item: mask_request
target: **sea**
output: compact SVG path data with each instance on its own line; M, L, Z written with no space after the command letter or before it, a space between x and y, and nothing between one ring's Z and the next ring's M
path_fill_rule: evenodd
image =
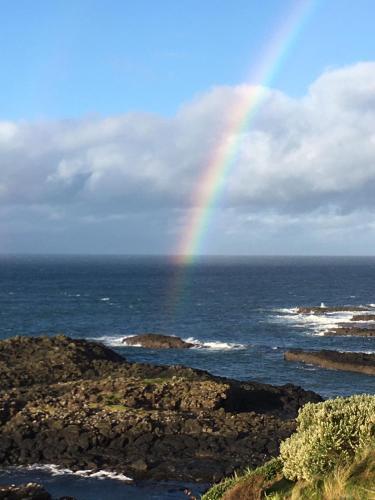
M130 361L171 365L180 364L205 370L220 376L280 385L292 383L317 392L326 398L362 393L375 394L375 380L372 376L324 369L284 361L283 354L288 348L329 349L370 353L375 352L375 338L325 337L324 330L348 322L353 314L349 312L328 314L323 316L297 314L297 306L363 305L375 314L375 257L203 257L188 263L182 263L168 257L103 256L0 256L0 340L20 334L25 336L66 334L74 338L82 338L101 342L117 351ZM122 499L186 499L183 489L188 488L197 496L206 487L168 482L155 484L146 482L138 483L104 473L99 476L79 476L53 466L39 467L37 463L33 468L17 468L0 470L0 483L42 482L54 496L71 495L79 500ZM126 346L122 340L139 333L165 333L196 343L197 347L185 350L155 350Z

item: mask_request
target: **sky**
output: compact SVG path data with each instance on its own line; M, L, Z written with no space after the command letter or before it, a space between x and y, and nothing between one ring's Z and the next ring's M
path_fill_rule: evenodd
M214 151L226 140L235 141L236 153L226 172L220 192L211 203L209 216L192 250L202 254L327 254L372 255L375 241L375 39L373 32L374 0L290 0L182 1L63 0L49 1L3 0L1 4L0 157L0 253L73 253L174 254L181 246L196 211L205 214L207 206L198 207L196 194ZM306 3L310 8L266 80L256 76L272 40L291 12ZM238 103L246 102L255 88L261 88L265 96L242 131L226 127Z

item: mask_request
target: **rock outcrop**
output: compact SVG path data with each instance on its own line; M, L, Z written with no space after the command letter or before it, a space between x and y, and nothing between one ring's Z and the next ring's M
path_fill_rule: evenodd
M252 382L242 382L213 376L206 372L178 366L165 367L134 363L129 363L119 355L99 344L59 336L32 338L18 337L0 342L0 380L4 382L0 389L0 462L1 466L52 463L73 469L101 469L117 471L136 479L168 479L210 482L232 473L236 469L260 464L266 459L277 454L279 443L293 432L295 426L294 419L299 408L308 401L318 402L322 399L316 394L292 385L278 387Z
M330 329L324 332L324 336L345 336L366 337L375 337L375 328L359 327L353 326L343 326Z
M123 340L123 343L130 346L140 346L145 348L154 349L183 349L190 348L195 346L195 344L187 342L177 337L159 334L149 334L142 334L128 337Z
M348 371L361 373L369 375L375 375L375 354L371 354L348 352L341 352L328 350L314 351L305 351L296 349L285 352L284 357L287 361L295 361L319 366L323 368Z

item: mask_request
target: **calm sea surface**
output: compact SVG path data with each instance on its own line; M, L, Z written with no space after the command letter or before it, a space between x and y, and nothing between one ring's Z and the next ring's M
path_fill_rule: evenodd
M274 384L294 383L328 397L358 393L375 393L375 379L365 375L331 371L283 361L283 351L291 347L375 352L375 339L327 337L322 336L325 329L348 320L352 314L333 314L326 317L304 317L296 314L294 307L301 305L366 305L375 312L375 258L295 258L289 257L205 258L188 267L175 264L165 258L111 257L7 257L0 257L0 339L18 335L54 335L62 332L75 338L96 339L114 348L129 360L166 364L182 364L207 370L215 374L241 379L251 379ZM54 494L74 494L80 500L133 498L168 499L186 498L176 485L144 486L127 486L119 481L86 479L68 476L52 477L43 472L0 471L0 481L24 481L41 477ZM184 339L194 339L202 346L198 349L154 351L120 345L124 337L143 332L158 332L176 335Z

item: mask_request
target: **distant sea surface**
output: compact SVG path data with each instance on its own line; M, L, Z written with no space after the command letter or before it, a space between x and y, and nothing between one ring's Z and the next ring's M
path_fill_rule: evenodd
M0 261L0 337L66 334L73 337L100 341L113 348L131 361L165 364L182 364L206 370L218 375L245 380L249 379L274 384L294 383L328 397L358 393L375 393L375 378L366 375L332 371L283 361L283 353L287 348L332 349L346 351L375 352L375 338L323 337L324 330L350 319L351 313L332 314L325 317L297 315L295 308L301 305L364 305L375 312L375 258L359 257L275 257L203 258L188 266L177 264L166 258L148 257L49 257L1 256ZM162 492L157 489L139 489L108 479L100 482L101 494L94 484L101 480L76 479L67 481L73 488L67 492L66 479L53 481L55 491L61 482L65 489L58 494L76 494L78 499L105 498L107 487L113 500L123 498L184 498L183 494L167 484ZM122 345L122 338L145 332L165 333L196 341L201 347L187 350L150 350ZM35 479L35 472L0 472L0 481ZM85 497L77 494L77 481L85 482Z

